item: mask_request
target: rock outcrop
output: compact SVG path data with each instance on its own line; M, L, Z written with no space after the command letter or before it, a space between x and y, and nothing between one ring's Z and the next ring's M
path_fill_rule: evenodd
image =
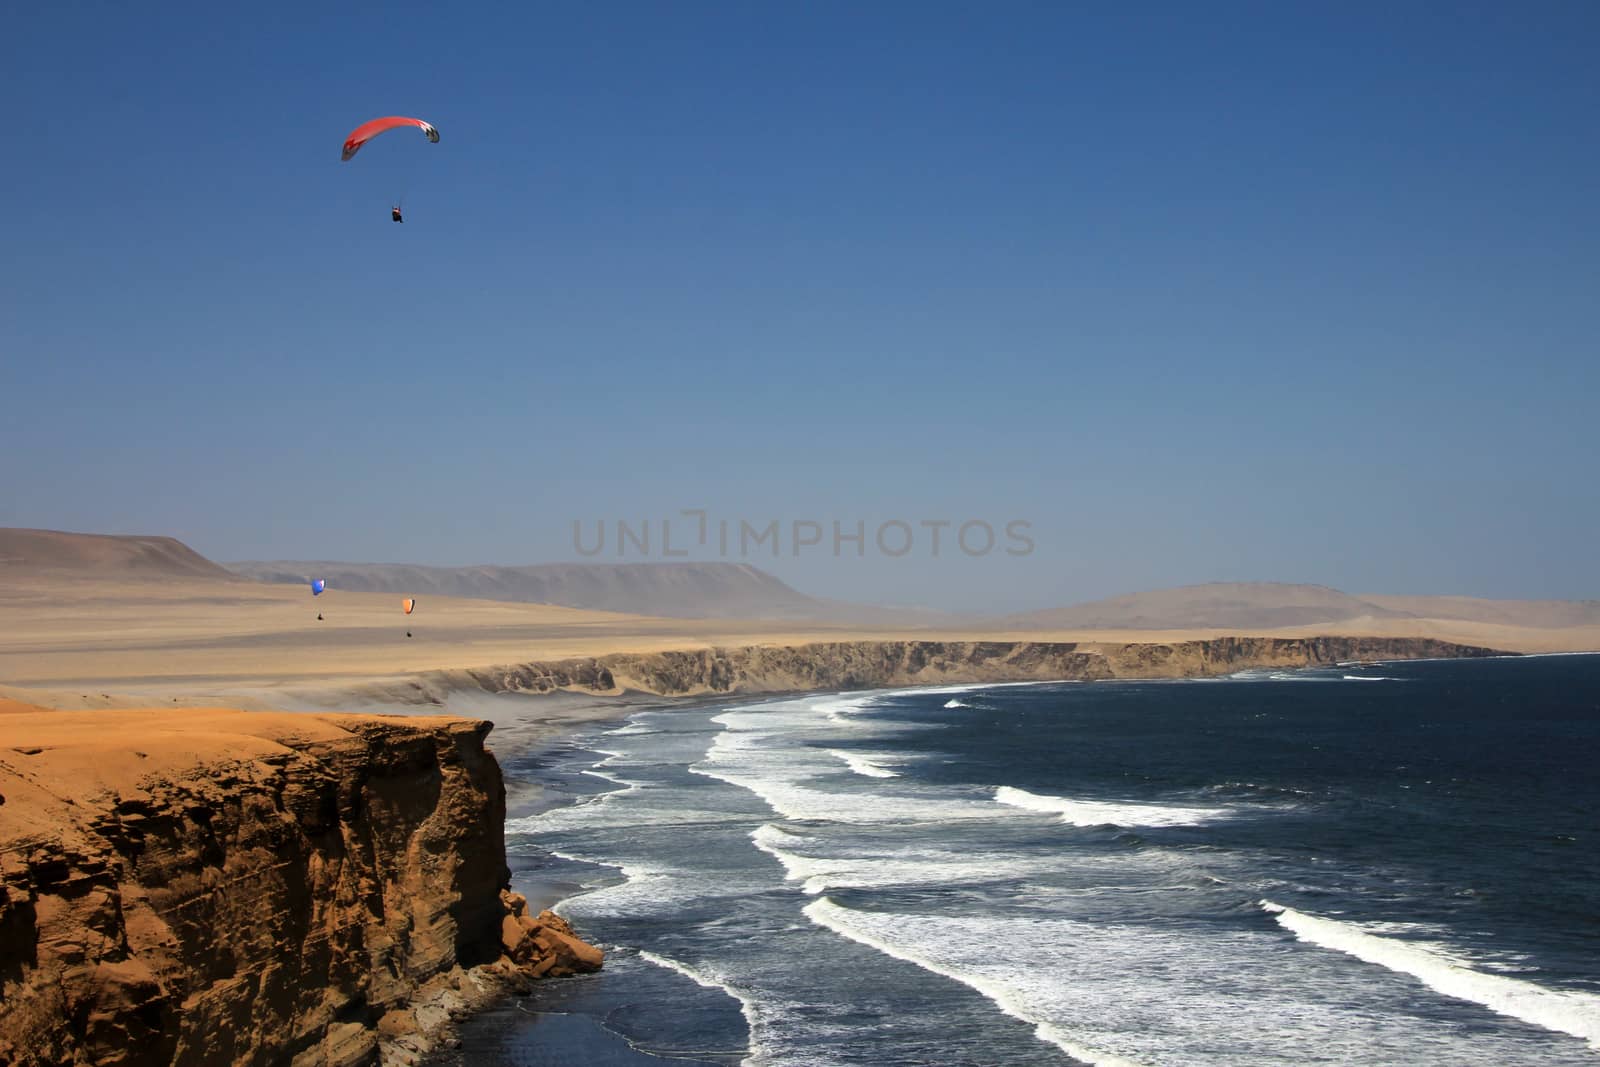
M460 719L161 710L80 712L0 711L0 1065L321 1064L414 1063L443 1024L506 988L536 977L597 969L601 958L554 915L528 916L521 897L511 893L503 843L504 793L499 767L483 745L490 724Z
M1171 643L1135 643L1099 645L1115 678L1209 677L1255 668L1293 668L1334 665L1341 662L1420 659L1474 658L1508 655L1512 653L1426 638L1322 637L1292 638L1270 637L1226 637Z
M1022 681L1212 676L1258 667L1293 668L1359 660L1477 657L1510 653L1423 638L1312 637L1308 638L1223 637L1172 643L899 640L830 642L793 646L749 646L646 653L621 653L598 657L426 673L372 687L370 695L399 702L440 703L454 690L544 693L560 691L613 695L630 692L667 696L730 694Z

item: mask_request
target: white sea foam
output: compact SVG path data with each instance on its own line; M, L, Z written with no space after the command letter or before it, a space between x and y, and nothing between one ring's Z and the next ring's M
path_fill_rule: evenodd
M812 701L807 706L808 710L821 715L837 725L853 725L852 717L869 707L873 701L871 697L859 697L855 698L835 698ZM722 722L727 716L720 716L712 721Z
M854 824L901 822L947 822L963 820L987 820L995 817L994 809L985 802L957 798L943 799L892 796L884 793L840 792L798 784L792 781L696 764L690 771L744 788L760 797L781 817L794 821L829 821Z
M738 1001L749 1031L752 1048L758 1045L758 1035L761 1031L762 1021L752 998L741 992L731 983L676 961L645 950L639 950L639 957L654 965L670 970L688 978L704 988L719 990ZM758 1056L753 1053L743 1061L743 1065L752 1065L758 1061Z
M1337 680L1330 675L1314 668L1292 669L1270 668L1259 667L1245 669L1223 676L1220 680L1230 681L1259 682L1265 681L1311 683L1324 683ZM1184 679L1183 681L1192 681L1205 679Z
M872 691L854 695L837 694L821 701L812 698L808 701L813 709L836 721L843 721L853 714L870 709L886 698L929 695L966 694L993 689L1062 684L1060 681L1046 681L975 683L941 686L921 686ZM964 707L969 705L953 700L944 707Z
M999 803L1031 811L1060 815L1062 822L1077 826L1086 827L1110 824L1125 827L1198 825L1231 815L1228 809L1187 807L1138 803L1120 803L1072 799L1034 793L1008 786L1001 786L995 790L995 800Z
M756 794L783 818L796 821L819 820L852 823L911 821L937 822L996 817L992 807L981 801L932 793L897 794L843 790L824 784L838 773L834 760L845 757L805 743L818 737L818 725L804 704L772 705L760 712L734 710L713 719L725 728L713 740L703 759L689 767L690 772L729 783ZM898 757L885 754L867 757L881 771L887 770L878 764ZM893 777L893 773L871 774L863 763L858 772L873 778Z
M614 796L620 793L634 792L644 788L643 784L625 779L615 774L597 768L609 764L609 760L596 765L596 767L584 770L582 774L598 778L624 787L623 789L607 793L601 796Z
M506 821L506 834L540 834L553 832L588 831L642 827L745 822L760 815L749 812L681 807L646 807L642 805L610 802L609 798L619 798L627 794L619 792L605 794L586 802L558 808Z
M829 749L829 754L845 762L851 771L859 775L876 778L891 778L899 776L899 772L886 768L882 764L887 761L892 761L897 758L892 755L868 754Z
M955 709L972 707L970 705L956 698L952 698L942 706L946 709Z
M880 915L868 917L863 913L841 907L826 896L806 905L802 912L815 923L885 954L969 986L996 1004L1005 1014L1034 1026L1035 1035L1039 1040L1055 1045L1074 1058L1097 1067L1140 1067L1135 1061L1086 1045L1076 1040L1063 1028L1040 1016L1026 992L992 976L958 968L883 938L873 927L885 920L894 920L901 917Z
M809 847L818 842L817 838L796 833L770 823L764 823L751 833L751 838L759 847L768 848L797 849Z
M1351 675L1342 675L1342 680L1347 681L1397 681L1398 679L1385 676Z
M556 909L558 913L576 918L619 917L632 919L647 914L667 916L720 899L742 898L769 887L771 883L727 878L708 883L699 871L660 864L632 861L623 863L595 855L585 855L579 850L561 853L567 858L610 866L620 871L623 881L613 884L596 886L562 900Z
M784 868L786 880L800 882L804 893L814 896L830 890L851 889L877 889L892 886L930 885L943 887L1039 877L1060 871L1064 859L1053 852L1023 856L998 852L960 852L927 847L910 847L879 850L870 848L848 852L826 852L831 847L825 840L797 835L769 823L757 828L750 836L757 848L777 859ZM1080 861L1079 868L1095 867L1096 860Z
M1457 1067L1485 1063L1571 1063L1573 1051L1550 1047L1556 1036L1523 1029L1492 1029L1466 1021L1443 1022L1433 1009L1410 1004L1388 980L1375 980L1329 953L1304 953L1253 930L1197 927L1186 917L1108 922L1100 906L1090 905L1075 918L1041 912L988 909L978 915L847 907L824 895L802 909L808 919L842 936L975 989L1006 1013L1034 1024L1036 1036L1092 1063L1272 1065L1295 1062L1449 1064Z
M770 824L764 824L751 833L751 838L758 849L774 857L784 867L786 880L804 882L805 893L814 894L826 889L826 878L841 863L802 855L793 849L803 844L805 839L799 839Z
M1371 934L1356 924L1309 915L1262 899L1258 904L1300 940L1338 951L1387 969L1412 976L1441 994L1481 1004L1493 1011L1545 1028L1585 1039L1600 1052L1600 995L1551 989L1532 982L1478 971L1462 960L1433 949Z
M916 686L897 689L877 691L873 695L877 697L889 697L909 695L967 693L992 689L1024 687L1059 684L1061 682L1050 680L1040 681L990 682L967 683L941 686Z

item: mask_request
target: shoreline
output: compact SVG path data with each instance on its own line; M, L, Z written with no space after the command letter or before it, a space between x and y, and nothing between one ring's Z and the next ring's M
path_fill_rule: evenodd
M481 781L462 796L497 808L489 842L468 844L469 825L448 805L404 815L408 826L436 820L442 849L510 872L504 842L505 816L539 811L547 796L536 771L503 772L588 728L651 710L762 701L795 694L879 692L1054 682L1213 678L1255 668L1296 669L1356 660L1489 657L1498 651L1419 638L1231 638L1173 643L854 641L640 653L362 681L353 686L255 690L253 704L273 697L277 711L191 706L198 694L174 697L170 705L129 710L107 692L103 709L45 709L0 717L15 733L17 759L5 754L12 794L52 761L98 767L96 752L120 753L116 779L95 788L92 776L70 788L101 790L89 809L33 804L41 813L27 825L28 849L54 849L50 819L61 820L77 849L66 868L88 861L121 907L162 891L137 881L146 824L173 835L165 862L205 866L206 812L222 812L263 783L260 771L240 775L236 768L262 766L269 777L283 774L283 760L323 760L350 747L344 732L364 734L377 776L414 774L414 758L384 755L422 743L448 768L464 752ZM449 990L387 995L385 1012L407 1012L415 1024L383 1038L386 1048L398 1037L415 1055L453 1041L455 1021L533 990L521 981L489 990L477 979L454 978ZM166 959L153 979L137 977L127 1003L165 1002L170 990L223 988L206 974L206 950L185 941L177 957L150 956L157 948L126 947L94 964L145 967L145 959ZM377 1039L377 1017L347 1024L331 1014L304 1023L326 1047ZM375 806L357 802L347 818L378 820L367 833L391 837L400 794ZM345 777L365 795L369 772L339 755L327 782ZM266 904L231 920L246 939L276 912ZM27 851L20 870L5 873L32 883L44 877L50 862ZM353 976L322 986L310 977L305 992L340 1003ZM189 1040L190 1011L172 1011L165 1040ZM292 809L294 822L330 826L317 803ZM28 806L17 793L0 810L14 833ZM189 733L209 715L233 723L225 735ZM495 901L491 909L530 923L520 896L514 906ZM252 814L236 833L280 834ZM42 730L66 734L42 747L32 735ZM0 689L0 710L8 711L6 695L32 696L27 690ZM162 759L142 763L148 744L161 744ZM35 981L42 1004L56 993ZM187 791L200 795L200 806L177 799ZM517 956L517 940L507 933L505 952ZM142 721L165 724L149 739ZM321 877L315 865L300 871L294 877ZM305 903L326 891L308 884ZM456 951L440 947L457 972ZM26 894L56 893L41 883ZM110 816L92 816L108 803Z
M467 1058L440 1057L426 1061L439 1066L479 1062L470 1057L473 1052L485 1053L502 1049L509 1053L528 1050L529 1042L540 1042L537 1052L543 1056L547 1051L542 1043L546 1033L555 1034L555 1029L534 1030L527 1017L546 1019L557 1017L567 1017L578 1012L564 1010L563 1004L570 1004L556 989L536 991L538 999L530 1000L519 1005L502 1003L491 1007L475 1021L465 1023L469 1043L466 1050ZM591 1040L607 1042L607 1049L614 1043L637 1055L639 1064L656 1063L669 1057L655 1055L636 1047L627 1035L602 1025L588 1029ZM758 704L779 694L755 694L735 695L730 702L727 697L709 700L688 699L670 702L666 707L688 711L693 708L714 708L729 702L743 704L746 696L750 704ZM640 987L634 984L636 976L628 972L618 976L617 982L608 984L610 992L606 994L595 992L587 1002L593 1004L618 998L625 999L633 995L636 988L653 988L648 985ZM879 694L901 692L936 692L941 689L966 690L988 688L984 682L947 687L937 686L889 687L850 691L855 695ZM651 944L648 939L641 942L630 942L625 937L616 943L619 954L629 945L642 956L646 953L640 948ZM636 744L630 751L632 760L649 759ZM583 852L589 857L606 856L615 857L615 852ZM614 866L594 857L584 861L602 867ZM604 878L588 888L611 884L612 879ZM903 956L896 956L920 966L926 967L923 962ZM495 1059L487 1062L510 1063L513 1059ZM566 895L573 897L584 890L574 889ZM606 786L600 795L620 787ZM638 824L647 827L654 824L648 820ZM652 732L667 728L653 725ZM683 1062L682 1057L670 1057L677 1062ZM616 816L612 815L611 823L616 825ZM946 975L960 981L964 980L954 975ZM1366 666L1379 667L1375 661ZM633 1059L618 1062L634 1063ZM1508 659L1521 657L1495 657ZM601 1061L610 1064L609 1058ZM621 881L626 882L629 878L623 877ZM832 690L823 692L829 696ZM884 951L881 946L872 946ZM508 777L512 769L508 766Z
M540 1045L541 1054L557 1058L569 1053L579 1063L601 1054L608 1067L651 1067L667 1063L706 1067L743 1062L743 1055L730 1061L656 1054L639 1047L631 1037L580 1011L561 1010L568 996L559 988L540 986L525 990L505 990L448 1030L448 1047L438 1048L421 1061L420 1067L472 1067L482 1057L505 1049L515 1035L526 1041L529 1028L536 1027L541 1038L553 1042L553 1049ZM523 736L515 747L494 753L501 761L508 792L506 821L584 802L584 797L573 793L551 798L537 778L537 767L518 772L518 763L566 748L565 741L600 725L621 723L642 712L658 710L688 711L738 706L823 694L845 697L905 693L954 693L997 688L1040 686L1077 682L1177 682L1230 675L1184 675L1167 677L946 682L840 689L832 687L719 694L650 695L642 699L587 697L599 713L570 719L534 738ZM531 907L554 909L593 887L551 877L515 878L515 890L528 898ZM1469 658L1522 658L1514 653L1475 656L1407 657L1396 660L1367 660L1369 665L1397 662L1428 662ZM561 700L571 694L550 694L522 698L531 701ZM1337 661L1289 667L1294 670L1339 666ZM595 867L609 868L622 875L621 866L594 862ZM591 795L597 797L623 789L617 785ZM693 981L700 981L675 967L666 968ZM604 1043L603 1054L592 1046L595 1041ZM507 1066L511 1061L499 1058L493 1062ZM514 790L520 798L514 805L510 798ZM591 978L604 982L604 972Z
M493 722L493 749L515 759L597 722L617 720L639 711L832 692L844 693L1081 681L1174 680L1221 677L1256 668L1300 669L1349 663L1523 657L1524 653L1417 638L1267 638L1229 637L1170 643L866 641L680 650L657 653L622 653L565 660L428 672L404 678L375 680L348 689L303 690L288 710L327 711L352 707L374 714L440 714ZM790 656L813 654L820 661L810 684L797 684ZM894 653L864 666L849 654L876 647ZM1049 668L1066 666L1075 669L1052 674ZM580 689L578 678L594 687Z

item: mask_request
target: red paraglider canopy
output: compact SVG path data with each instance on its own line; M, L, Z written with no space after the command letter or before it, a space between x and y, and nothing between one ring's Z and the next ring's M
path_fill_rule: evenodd
M370 120L352 131L343 146L342 161L349 161L367 141L380 134L389 130L405 126L417 127L422 130L430 142L435 143L439 142L439 133L433 125L421 119L398 116L390 116Z

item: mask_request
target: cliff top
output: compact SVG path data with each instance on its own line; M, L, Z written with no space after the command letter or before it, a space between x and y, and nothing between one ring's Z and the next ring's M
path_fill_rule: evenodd
M60 813L71 807L91 807L108 794L137 797L144 782L157 775L172 780L207 777L213 767L283 754L314 743L352 740L361 729L427 731L439 728L482 729L479 722L447 716L398 716L246 711L224 708L150 708L84 711L48 710L0 696L0 850L11 840L61 828Z

